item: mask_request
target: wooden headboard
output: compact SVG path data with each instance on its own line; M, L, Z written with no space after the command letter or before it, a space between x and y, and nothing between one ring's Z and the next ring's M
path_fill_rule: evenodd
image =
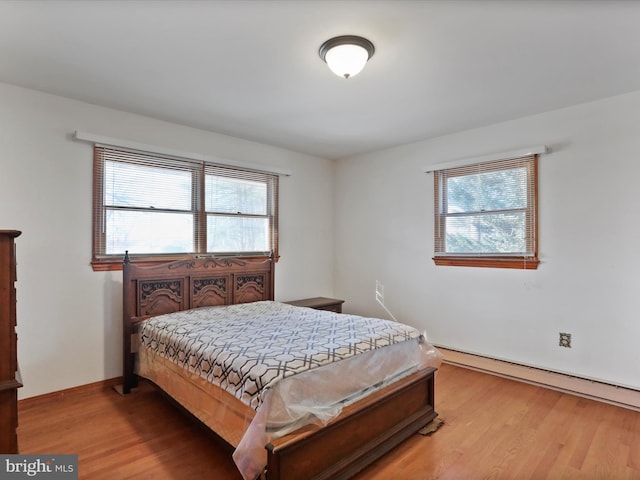
M235 304L274 299L274 276L273 259L268 257L252 258L230 257L193 258L152 266L137 265L131 262L129 256L125 255L123 272L123 393L129 393L131 388L136 385L137 379L134 373L134 354L131 348L131 335L135 333L137 320L152 316L194 308Z

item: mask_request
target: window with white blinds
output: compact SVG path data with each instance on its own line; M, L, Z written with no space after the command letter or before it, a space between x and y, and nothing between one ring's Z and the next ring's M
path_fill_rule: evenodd
M100 146L94 146L94 204L93 269L110 269L121 262L125 252L148 261L164 261L191 254L245 255L250 256L277 255L278 225L278 175L146 153Z
M435 211L435 245L434 260L437 265L451 265L520 268L526 269L537 268L538 263L537 252L537 155L519 158L487 162L434 171Z

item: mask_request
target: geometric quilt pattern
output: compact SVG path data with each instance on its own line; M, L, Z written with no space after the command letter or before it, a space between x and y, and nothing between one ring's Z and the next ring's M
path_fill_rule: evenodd
M235 305L194 309L154 317L143 322L139 339L147 348L229 392L248 406L257 409L262 403L264 394L280 379L350 357L361 353L404 341L418 341L420 333L412 327L383 319L369 318L301 307L270 301L262 301Z

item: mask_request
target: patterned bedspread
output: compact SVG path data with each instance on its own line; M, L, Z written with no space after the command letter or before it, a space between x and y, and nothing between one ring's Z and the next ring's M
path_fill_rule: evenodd
M203 308L154 317L144 322L140 334L141 342L150 350L219 386L249 406L257 410L262 403L266 392L280 379L385 346L419 338L421 333L411 327L382 319L369 318L298 307L271 301L264 301L223 307Z

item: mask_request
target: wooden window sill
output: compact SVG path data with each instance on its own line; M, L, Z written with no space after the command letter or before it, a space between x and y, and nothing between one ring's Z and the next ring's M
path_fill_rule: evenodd
M463 257L448 256L444 257L432 257L437 266L457 266L476 267L499 268L522 269L537 269L539 262L538 258L518 257Z
M169 255L161 257L149 255L148 256L132 258L131 261L137 265L145 267L159 265L174 261L191 259L195 256L208 257L222 259L220 258L231 257L230 255L222 255L216 256L212 254L183 254L181 255ZM106 259L93 259L91 263L93 271L119 271L123 270L123 257ZM268 256L260 255L235 255L234 258L241 258L245 260L262 259L270 258ZM279 259L279 255L272 259L277 263Z

